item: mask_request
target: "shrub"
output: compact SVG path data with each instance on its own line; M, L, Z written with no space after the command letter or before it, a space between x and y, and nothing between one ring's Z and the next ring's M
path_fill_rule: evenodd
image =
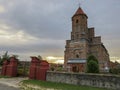
M112 68L108 71L112 74L120 74L120 68Z
M92 55L88 57L87 62L87 73L99 73L99 67L98 60Z

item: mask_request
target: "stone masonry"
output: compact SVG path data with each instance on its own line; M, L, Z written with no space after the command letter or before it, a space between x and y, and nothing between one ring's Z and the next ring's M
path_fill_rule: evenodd
M103 74L90 74L80 73L76 73L60 72L56 72L48 71L47 74L46 80L49 81L61 83L65 83L69 84L80 85L90 86L94 87L107 88L110 90L112 89L119 90L120 90L120 76L118 75L109 75L105 74L107 75Z
M90 28L88 28L87 23L88 16L84 13L82 9L79 7L75 14L73 15L72 20L72 26L71 39L66 41L65 51L64 60L65 60L64 63L65 68L69 71L78 72L85 72L86 70L86 65L87 59L89 55L93 55L98 59L99 63L100 72L107 72L109 68L109 55L107 50L101 41L101 36L95 36L95 34L94 27Z

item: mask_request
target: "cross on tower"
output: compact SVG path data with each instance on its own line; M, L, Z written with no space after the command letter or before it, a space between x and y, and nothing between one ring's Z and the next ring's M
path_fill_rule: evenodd
M78 4L80 8L81 6L83 1L81 0L82 1L78 0L79 4Z
M79 1L79 7L81 7L81 3Z

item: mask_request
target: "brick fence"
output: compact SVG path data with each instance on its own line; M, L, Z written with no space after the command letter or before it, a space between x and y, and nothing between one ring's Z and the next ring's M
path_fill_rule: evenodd
M1 75L6 76L14 77L17 76L17 70L18 60L14 57L10 57L10 61L6 61L8 60L4 61L2 68Z
M32 56L34 57L31 57L32 61L31 59L30 71L29 75L29 79L43 80L45 81L46 79L46 73L49 68L49 63L48 62L44 60L40 60L36 57Z
M48 71L47 74L46 80L49 81L56 82L65 83L77 85L83 85L95 87L105 88L114 89L120 90L120 76L115 75L95 74L90 74L80 73L82 74L78 73L80 74L74 73L70 73L60 72L56 72Z

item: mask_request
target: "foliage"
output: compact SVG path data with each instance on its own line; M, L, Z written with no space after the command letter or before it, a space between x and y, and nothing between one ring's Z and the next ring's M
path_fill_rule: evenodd
M21 63L20 61L17 68L17 72L18 76L28 76L29 74L29 64L28 66L26 62Z
M108 71L112 74L120 74L120 68L112 68Z
M87 60L87 62L91 61L92 60L96 62L98 65L98 61L96 57L92 55L90 55Z
M0 65L2 65L5 60L8 60L9 62L10 56L8 55L8 51L6 51L4 55L3 54L1 58L0 56Z
M99 67L98 60L95 58L97 57L95 57L92 55L88 57L87 62L87 72L90 73L99 73Z
M59 64L50 64L50 70L53 71L64 71L63 65Z
M57 70L55 71L62 71L64 69L61 67L57 67Z
M7 60L9 60L10 56L8 55L8 51L6 51L4 55L3 54L2 59Z
M9 76L4 76L0 75L0 78L12 78Z
M0 65L3 65L3 63L5 60L10 61L10 57L11 57L9 54L8 56L8 51L6 51L5 54L4 53L1 57L0 55ZM18 59L18 55L12 55L12 57L13 57L17 58L15 59L19 61Z
M94 61L93 60L89 61L90 62L86 65L88 66L88 71L86 72L91 73L98 73L99 71L99 67L97 63Z
M18 66L18 71L17 72L18 76L28 76L29 74L29 68L19 67Z
M12 55L13 58L14 56L17 61L19 64L19 60L18 57L20 56L16 55Z
M43 60L41 56L39 55L38 54L38 59L41 60Z
M23 85L30 84L28 85L39 86L42 88L45 88L43 89L39 89L42 90L49 90L47 89L52 90L107 90L105 89L97 88L85 86L80 86L68 84L60 83L48 82L44 81L32 80L24 80L23 83ZM32 88L31 90L33 90Z
M14 56L17 60L19 56L17 55L12 55L13 58Z
M2 65L3 61L0 55L0 67Z

